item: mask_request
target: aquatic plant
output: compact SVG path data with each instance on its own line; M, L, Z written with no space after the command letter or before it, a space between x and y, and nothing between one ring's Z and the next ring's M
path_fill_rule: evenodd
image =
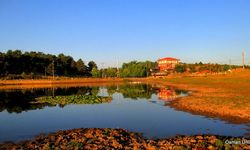
M34 100L37 100L31 103L46 103L54 105L56 105L58 104L63 106L69 104L97 104L110 102L112 99L112 97L101 96L91 95L71 95L67 96L47 96L39 97Z

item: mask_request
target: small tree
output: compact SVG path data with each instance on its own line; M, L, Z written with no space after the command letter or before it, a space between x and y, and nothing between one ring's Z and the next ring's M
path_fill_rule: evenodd
M88 70L91 71L92 71L93 68L96 68L97 70L97 66L95 62L94 61L90 61L88 64Z
M228 71L230 68L230 66L228 65L224 65L223 67L223 71Z
M110 77L116 77L117 73L117 69L113 68L108 68L106 71L107 76Z
M26 73L24 72L22 72L21 76L24 80L26 77Z
M78 74L83 75L86 71L86 67L83 61L81 60L83 59L79 59L76 63L76 67L78 72Z
M184 65L176 65L175 70L177 73L182 73L186 71L186 69Z
M101 77L101 72L95 67L94 67L91 72L92 77L99 78L97 77Z

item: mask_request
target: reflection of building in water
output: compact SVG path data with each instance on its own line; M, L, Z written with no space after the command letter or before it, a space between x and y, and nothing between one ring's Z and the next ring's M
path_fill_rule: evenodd
M160 88L159 90L158 97L159 99L164 100L173 100L179 97L179 95L174 91L176 90L172 89Z
M178 63L179 65L179 61L181 60L175 58L167 57L165 58L160 59L157 61L159 70L162 71L173 70Z

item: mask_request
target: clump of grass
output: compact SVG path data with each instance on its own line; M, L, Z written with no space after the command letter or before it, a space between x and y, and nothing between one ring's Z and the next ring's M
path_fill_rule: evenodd
M36 101L31 103L46 103L54 105L60 104L59 105L76 104L97 104L110 102L113 99L110 97L101 96L89 95L71 95L67 96L54 96L56 97L49 96L45 96L36 98Z
M224 144L223 143L221 140L217 139L216 141L216 145L218 148L222 148Z

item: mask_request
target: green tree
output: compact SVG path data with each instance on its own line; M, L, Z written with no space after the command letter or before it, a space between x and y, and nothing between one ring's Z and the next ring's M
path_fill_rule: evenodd
M117 69L115 68L107 68L105 72L106 76L109 77L116 77L117 75Z
M132 61L128 63L124 63L122 66L121 71L120 69L121 73L121 76L124 77L145 77L149 75L151 69L154 69L156 67L156 63L154 62L149 62L151 61L142 62Z
M229 65L223 65L223 71L227 71L231 68L230 67Z
M79 60L77 63L71 56L67 56L63 54L60 54L57 56L49 54L45 54L41 52L33 52L35 51L28 52L24 52L24 53L20 50L9 50L5 53L0 53L0 75L3 76L10 76L10 75L14 78L18 77L22 78L21 74L24 72L28 75L32 72L34 75L34 77L41 76L45 74L45 70L48 74L48 75L52 75L52 63L54 60L54 66L55 74L60 75L66 76L87 75L91 75L91 70L87 70L86 67L82 61L83 60ZM97 67L94 61L90 62L90 68Z
M177 66L176 64L175 71L178 73L182 73L186 71L186 69L184 65L180 64L178 64Z
M94 67L91 72L92 77L98 78L101 77L101 72L95 67Z
M83 61L81 60L83 59L79 59L76 63L76 67L79 75L84 75L86 71L86 67Z
M95 62L94 61L90 61L88 64L88 71L92 71L93 68L97 68L96 69L98 68Z

